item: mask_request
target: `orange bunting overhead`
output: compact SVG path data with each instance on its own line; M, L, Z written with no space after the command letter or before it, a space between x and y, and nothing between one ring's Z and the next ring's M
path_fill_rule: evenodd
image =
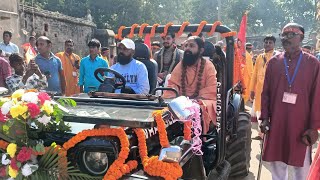
M164 31L161 35L162 37L166 36L168 32L168 28L174 24L171 22L170 22L166 24L164 28Z
M122 26L118 29L118 33L115 38L121 40L123 39L122 35L122 31L127 27L123 26Z
M184 21L180 28L178 32L176 33L176 37L180 37L183 33L186 26L188 26L190 24L187 20L185 23Z
M144 29L146 29L144 28L150 25L146 23L143 23L140 27L139 34L137 35L141 38L142 38Z
M160 25L158 24L154 24L151 29L150 36L150 37L154 37L155 35L156 28Z
M130 38L130 39L134 37L134 32L135 28L139 26L139 24L134 24L131 26L130 35L129 33L128 38Z
M222 33L221 36L222 37L224 38L232 36L236 36L237 34L237 32L233 31L226 33Z
M215 31L217 26L219 25L219 26L223 24L219 21L218 21L214 22L214 23L211 28L210 32L207 33L208 36L212 36L213 35Z
M193 32L192 35L194 36L198 36L202 31L202 30L207 23L206 21L201 21L201 22L198 27L196 32Z

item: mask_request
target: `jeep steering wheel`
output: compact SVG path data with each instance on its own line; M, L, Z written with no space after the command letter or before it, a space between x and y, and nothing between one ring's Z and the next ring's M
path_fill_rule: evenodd
M125 78L119 73L117 71L107 68L99 68L95 70L94 75L97 80L102 83L104 83L104 80L99 77L98 74L104 72L108 72L113 74L116 80L120 80L121 83L122 81L122 84L115 84L115 88L117 89L122 86L123 90L125 88L126 82Z

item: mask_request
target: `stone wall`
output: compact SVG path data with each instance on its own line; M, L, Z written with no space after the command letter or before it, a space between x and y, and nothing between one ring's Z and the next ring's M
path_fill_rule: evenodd
M96 25L92 22L82 18L76 18L64 15L57 12L52 12L44 10L38 9L28 6L24 6L20 5L20 15L21 37L22 41L27 42L30 35L34 35L37 37L44 35L51 39L53 46L53 53L64 51L64 42L68 39L72 39L75 43L75 52L81 56L86 56L88 53L88 49L87 44L92 38L94 33L94 29L96 29Z
M10 31L13 33L12 42L18 45L22 44L21 43L20 41L19 28L19 24L18 5L18 0L0 0L0 42L4 41L3 40L2 37L3 31L9 30Z

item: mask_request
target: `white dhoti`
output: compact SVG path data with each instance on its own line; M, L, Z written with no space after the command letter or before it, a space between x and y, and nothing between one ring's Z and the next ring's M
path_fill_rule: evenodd
M272 180L288 180L288 168L292 168L293 176L292 174L293 178L292 180L306 180L310 168L311 162L311 151L309 146L306 151L303 167L297 167L291 166L279 161L271 162L270 163L271 168Z

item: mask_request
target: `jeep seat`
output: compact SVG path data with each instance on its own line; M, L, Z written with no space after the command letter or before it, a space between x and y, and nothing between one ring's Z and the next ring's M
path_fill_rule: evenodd
M146 67L148 72L148 76L150 88L149 94L154 88L155 90L157 83L157 76L158 66L156 61L152 59L150 59L150 51L147 45L143 43L139 42L136 42L135 45L135 53L133 57L134 58L139 61L145 64Z

